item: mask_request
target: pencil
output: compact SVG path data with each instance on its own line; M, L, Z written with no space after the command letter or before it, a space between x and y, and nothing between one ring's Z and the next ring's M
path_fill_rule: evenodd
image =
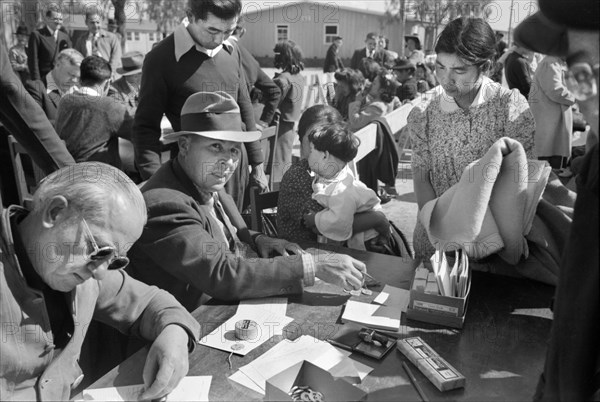
M427 402L429 401L427 397L422 389L418 383L412 371L406 363L407 362L403 361L402 365L410 380L410 381L415 388L420 397L423 402Z

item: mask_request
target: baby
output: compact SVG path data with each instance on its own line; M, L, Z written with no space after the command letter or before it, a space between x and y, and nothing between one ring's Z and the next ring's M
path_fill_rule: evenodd
M336 242L342 242L347 241L347 247L356 249L365 250L365 242L377 238L378 234L374 227L359 233L352 233L354 214L374 210L381 210L380 201L375 192L358 180L348 166L357 154L360 142L358 138L351 133L346 125L338 122L318 125L314 126L308 135L310 150L308 158L309 167L315 175L313 183L313 198L326 209L316 213L309 213L304 215L304 224L310 228L315 228L322 234L318 241L325 242L329 240Z

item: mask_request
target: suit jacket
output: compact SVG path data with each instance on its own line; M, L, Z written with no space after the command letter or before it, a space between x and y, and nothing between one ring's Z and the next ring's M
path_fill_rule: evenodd
M367 57L367 51L366 46L365 48L356 50L352 56L350 68L357 70L359 70L361 65L361 60L366 57Z
M190 311L198 307L207 295L223 300L232 300L301 293L303 276L302 260L298 256L263 259L239 256L232 252L227 244L220 241L217 235L218 223L209 210L210 195L201 194L182 169L177 159L172 159L161 166L142 188L148 211L148 221L141 236L128 253L131 263L127 270L134 278L160 287L172 294ZM241 234L243 222L231 197L222 190L217 193L226 214Z
M337 52L337 46L333 43L329 48L326 55L323 71L326 73L334 72L340 70L344 68L344 65L342 61Z
M260 117L260 120L268 124L272 121L281 97L281 90L269 76L263 71L258 62L250 52L242 45L237 40L230 41L239 52L243 70L245 74L247 83L249 88L250 93L254 87L261 91L262 95L262 101L264 108Z
M36 164L47 174L67 165L74 163L74 159L69 153L64 143L59 137L41 108L27 92L20 79L12 70L5 45L1 43L0 48L0 121L8 130L25 148Z
M357 163L357 168L360 180L377 193L378 189L378 180L387 185L394 185L397 175L399 158L396 145L390 127L384 118L378 118L373 121L377 126L377 133L376 148Z
M121 46L118 37L113 33L102 30L99 32L99 36L97 40L97 44L98 50L101 56L110 63L113 73L122 65L121 56ZM86 41L88 38L88 34L82 34L77 40L74 47L77 50L85 57L92 55L88 51L86 45Z
M531 69L526 59L514 50L506 59L504 66L505 75L509 89L517 88L526 99L529 97L531 87L532 77Z
M46 75L53 69L58 53L63 50L72 47L72 42L69 36L60 30L58 32L56 41L47 26L32 32L29 38L29 42L27 50L29 71L32 80L40 80L46 84L45 79Z
M25 83L25 88L31 96L40 106L53 126L55 125L58 104L61 98L60 94L56 90L49 93L41 80L32 81L30 80Z
M112 83L107 96L111 97L125 105L127 109L131 116L134 116L138 105L139 97L139 93L134 91L126 81L126 77L121 77Z

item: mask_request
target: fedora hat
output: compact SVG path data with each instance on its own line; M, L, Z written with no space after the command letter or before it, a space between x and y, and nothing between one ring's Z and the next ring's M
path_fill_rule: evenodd
M600 0L572 0L568 1L556 0L539 0L539 11L526 19L517 26L514 33L516 42L527 49L544 54L561 57L567 56L568 51L568 36L567 32L569 28L598 31L600 24Z
M242 122L240 110L238 105L231 95L222 91L215 92L199 92L194 94L187 98L181 111L181 131L167 134L163 136L162 141L165 145L176 141L182 135L198 135L223 141L242 142L251 142L259 140L261 136L261 131L256 131L246 132L242 131Z
M122 66L116 70L119 75L126 76L136 74L140 72L142 68L145 56L144 54L138 51L131 51L124 54L121 58Z
M405 41L408 41L409 39L415 41L415 43L416 49L420 50L421 48L421 43L419 37L416 35L405 35L404 37Z
M400 58L396 59L395 63L391 68L391 69L396 70L416 70L416 66L409 60L405 58Z
M25 26L18 26L16 31L15 34L16 35L20 35L29 36L29 32L27 27Z

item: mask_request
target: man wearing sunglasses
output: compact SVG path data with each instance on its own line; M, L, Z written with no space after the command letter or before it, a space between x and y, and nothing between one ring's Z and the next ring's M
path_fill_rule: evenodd
M153 341L144 367L143 378L146 387L142 399L153 399L162 397L169 393L188 372L188 353L195 343L199 332L199 325L172 296L165 292L132 279L122 269L130 262L124 254L140 235L147 218L143 197L134 183L121 171L101 163L80 163L61 169L44 179L35 194L33 211L29 212L16 205L0 211L0 300L1 334L0 400L67 400L83 378L79 363L82 346L92 319L108 324L127 334Z
M598 339L600 331L600 301L599 297L600 271L598 246L599 242L598 200L599 184L599 152L597 143L585 156L581 172L577 178L577 199L568 242L564 251L553 308L553 322L544 371L539 383L534 400L548 400L575 401L600 399L600 343ZM566 58L568 69L565 78L569 90L578 101L580 109L596 136L598 132L598 64L600 60L600 2L596 0L539 0L540 12L529 17L515 29L515 39L531 50L548 55ZM535 102L534 98L530 97L528 102Z

